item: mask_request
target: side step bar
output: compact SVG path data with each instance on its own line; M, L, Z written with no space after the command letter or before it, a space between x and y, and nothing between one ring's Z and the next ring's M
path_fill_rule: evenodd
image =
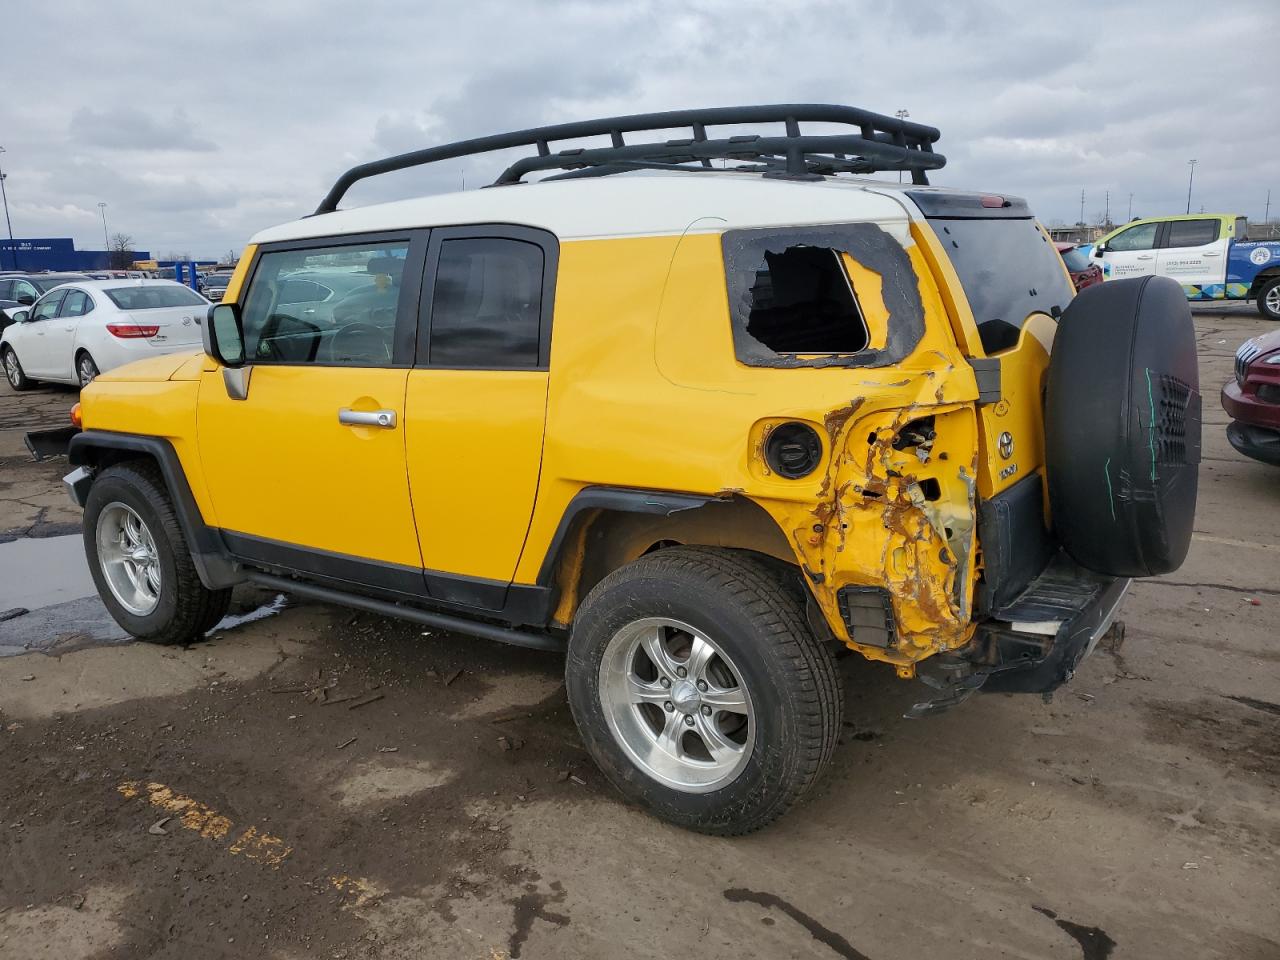
M332 603L455 632L476 636L518 646L548 651L563 652L567 646L565 641L550 634L516 629L473 620L465 617L425 610L401 604L379 600L261 572L249 571L245 577L248 581L276 591L293 594L317 601Z

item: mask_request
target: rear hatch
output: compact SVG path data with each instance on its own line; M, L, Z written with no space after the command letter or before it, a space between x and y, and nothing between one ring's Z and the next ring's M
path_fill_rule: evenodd
M150 344L161 349L198 345L202 339L201 326L209 304L195 292L180 284L151 282L106 289L106 294L122 312L108 327L116 337L144 339Z

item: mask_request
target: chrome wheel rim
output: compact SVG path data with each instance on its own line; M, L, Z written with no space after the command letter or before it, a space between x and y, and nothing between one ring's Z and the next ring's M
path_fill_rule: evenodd
M16 386L19 379L19 366L16 356L12 350L6 350L4 359L6 374L12 386Z
M80 358L79 365L79 380L82 387L87 385L95 379L98 374L97 367L89 356L85 355Z
M666 618L647 618L627 624L610 639L601 662L599 684L602 707L612 735L635 765L658 782L685 792L704 793L718 789L735 780L749 760L753 748L756 722L751 698L735 665L716 641L686 623Z
M1265 296L1265 304L1269 312L1274 315L1280 316L1280 284L1272 286Z
M114 598L130 613L136 616L147 616L157 607L161 586L161 574L158 555L151 533L136 511L124 503L112 502L105 507L99 515L96 528L96 539L100 569Z

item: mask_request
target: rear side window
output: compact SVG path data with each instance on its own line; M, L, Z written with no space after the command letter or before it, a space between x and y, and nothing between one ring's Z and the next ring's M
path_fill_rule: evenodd
M441 243L431 307L428 362L433 366L476 368L538 368L545 254L538 244L519 240L487 237L448 239Z
M832 248L800 245L764 254L764 269L758 270L750 292L746 333L776 353L855 353L867 348L869 339L866 324L839 252Z
M1168 235L1164 247L1194 247L1209 244L1217 240L1220 223L1219 219L1200 219L1185 221L1170 221Z
M93 302L87 294L80 290L72 289L66 295L59 314L60 317L78 317L89 313L93 308Z
M1056 249L1032 219L929 219L941 239L961 282L975 319L985 351L990 354L1016 345L1021 330L1029 315L1039 312L1057 317L1067 305L1074 292Z
M129 312L152 309L205 305L204 299L185 286L176 283L172 284L139 286L105 289L105 294L119 309Z

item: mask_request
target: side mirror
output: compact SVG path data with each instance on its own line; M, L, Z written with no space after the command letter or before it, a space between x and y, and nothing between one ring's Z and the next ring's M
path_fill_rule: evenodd
M9 313L10 320L14 323L21 323L27 321L29 314L29 310L17 310Z
M1108 251L1106 244L1099 244L1094 247L1093 252L1093 257L1100 257Z
M232 368L242 367L245 361L243 328L238 304L230 303L220 303L210 306L207 315L207 321L203 326L203 330L206 352L225 367Z
M16 299L17 303L27 306L34 304L35 298L29 294L21 294Z

